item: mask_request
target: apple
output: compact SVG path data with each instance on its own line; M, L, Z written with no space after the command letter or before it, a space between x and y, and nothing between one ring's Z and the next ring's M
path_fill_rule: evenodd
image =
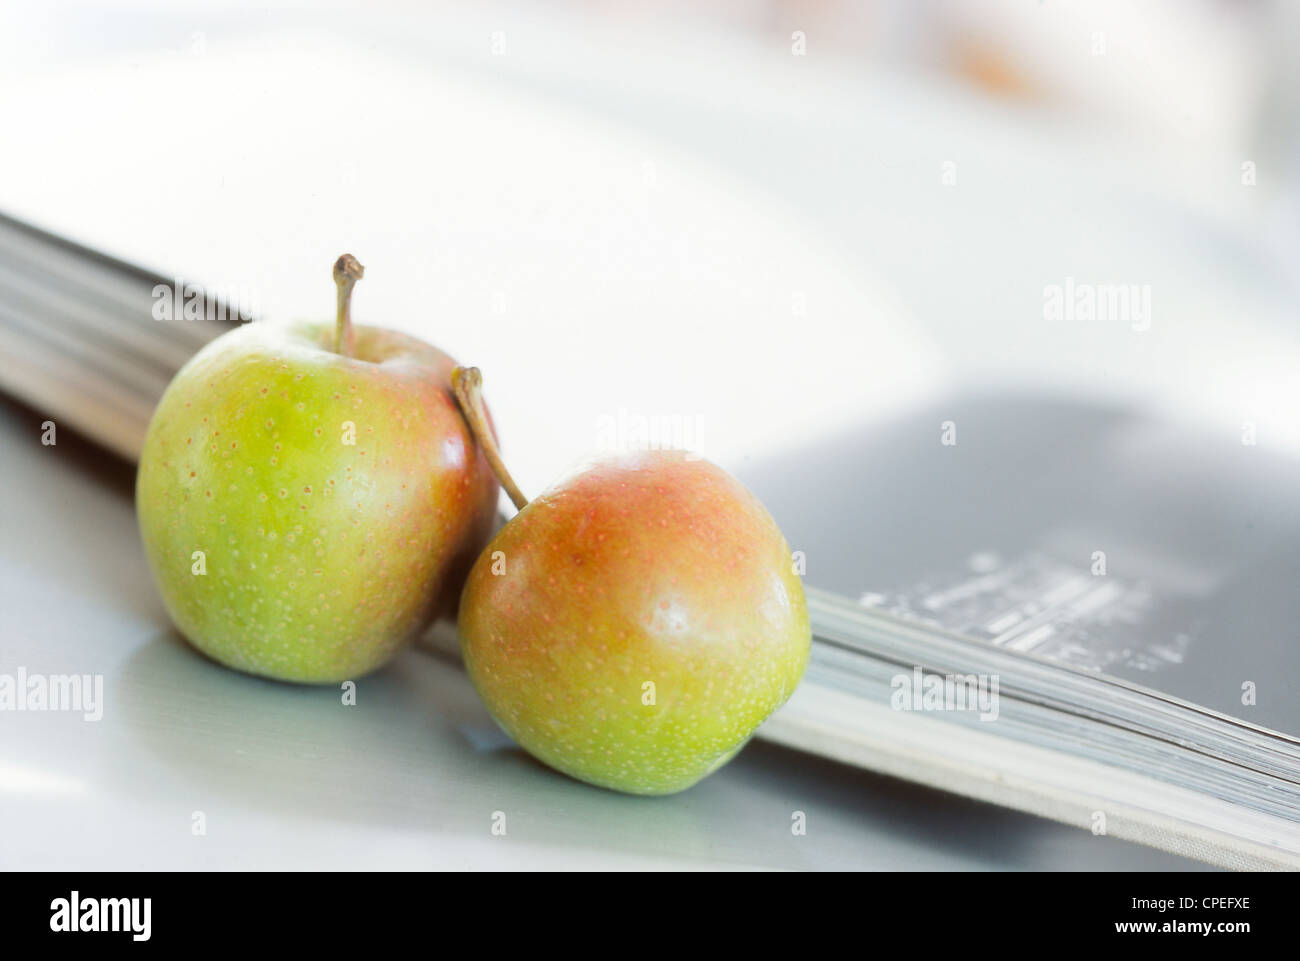
M499 487L449 388L455 362L440 350L401 332L351 324L351 290L364 269L348 254L335 263L339 311L334 325L249 323L219 337L190 360L171 382L151 419L136 481L137 514L148 561L167 610L179 631L199 650L230 668L281 680L322 684L356 678L380 666L438 613L451 613L465 572L492 532Z
M787 543L764 505L724 470L681 451L645 451L589 463L530 502L512 481L494 446L480 396L481 375L472 368L453 373L453 386L489 460L520 512L495 536L470 572L462 595L458 622L463 658L473 684L498 724L535 758L582 781L634 794L668 794L687 788L729 761L767 717L793 693L809 660L811 633L804 593Z

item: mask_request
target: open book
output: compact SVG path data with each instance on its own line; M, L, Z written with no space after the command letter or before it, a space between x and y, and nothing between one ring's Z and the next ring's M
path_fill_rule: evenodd
M961 396L861 436L833 439L741 475L771 509L796 550L802 550L816 643L808 676L788 705L763 728L762 736L834 758L1229 867L1300 867L1300 505L1300 466L1251 444L1249 436L1207 436L1130 412L1041 396Z
M1300 867L1300 503L1300 467L1239 437L1204 436L1136 415L1054 397L967 395L862 435L839 438L740 472L781 524L804 568L815 642L808 674L790 702L761 728L758 736L878 771L1231 867ZM151 274L0 216L0 389L130 459L138 455L153 405L184 360L240 318L159 324L153 318L159 295L176 297L177 279Z

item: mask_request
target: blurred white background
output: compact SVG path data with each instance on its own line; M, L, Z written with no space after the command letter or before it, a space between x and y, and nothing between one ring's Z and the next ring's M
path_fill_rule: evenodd
M533 492L597 443L601 418L630 415L690 417L703 453L730 465L966 385L1019 385L1140 404L1235 435L1245 419L1258 423L1260 444L1300 449L1298 286L1297 8L1278 2L883 2L551 3L126 3L9 5L0 16L0 209L150 267L222 288L252 291L265 317L330 316L332 258L348 249L370 270L357 299L360 320L412 329L480 368L520 483ZM1150 330L1122 321L1045 319L1044 288L1075 283L1150 288Z

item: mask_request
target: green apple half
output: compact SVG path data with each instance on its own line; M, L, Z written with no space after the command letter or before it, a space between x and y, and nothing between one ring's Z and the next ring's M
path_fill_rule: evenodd
M165 606L180 632L203 653L232 668L281 680L324 683L356 678L382 665L437 613L450 613L462 579L492 531L499 486L449 388L454 361L443 352L415 338L391 330L351 325L350 293L361 266L345 254L334 269L340 293L337 324L246 324L210 343L179 372L166 391L150 422L137 479L137 512L146 553Z

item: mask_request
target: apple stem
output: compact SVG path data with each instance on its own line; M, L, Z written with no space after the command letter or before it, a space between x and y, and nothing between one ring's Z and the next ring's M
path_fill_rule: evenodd
M349 358L354 356L354 337L351 315L351 300L353 288L356 282L364 276L364 267L350 254L344 254L338 258L333 267L333 276L338 290L335 340L334 349L336 353Z
M518 510L522 510L528 503L528 499L520 490L505 466L491 429L481 395L482 375L477 367L456 367L451 374L452 389L472 433L501 484Z

